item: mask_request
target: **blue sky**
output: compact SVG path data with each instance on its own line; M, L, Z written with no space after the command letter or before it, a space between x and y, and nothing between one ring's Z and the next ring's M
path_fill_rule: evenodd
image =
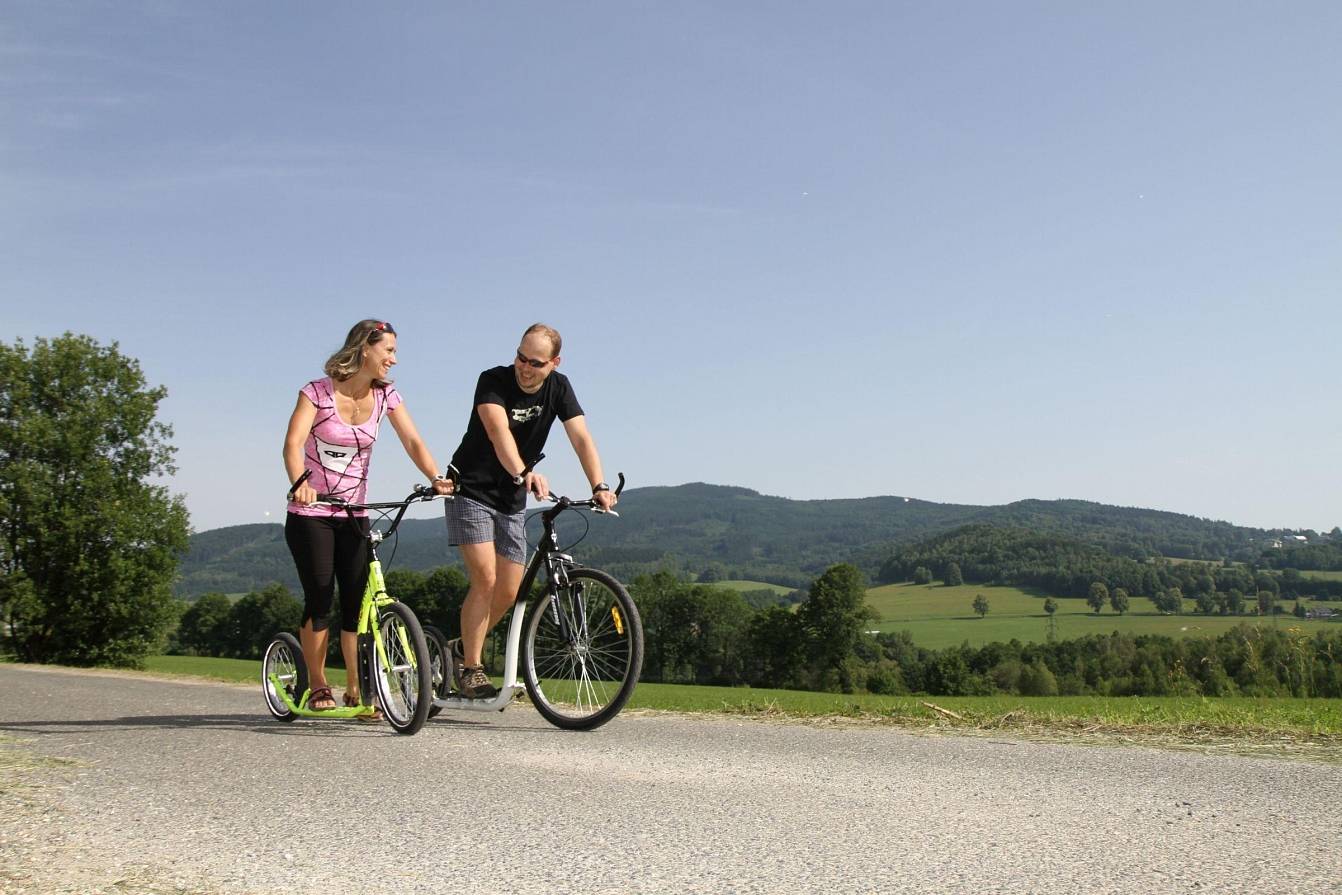
M709 481L806 499L894 494L962 504L1063 497L1172 510L1249 525L1327 528L1342 523L1338 345L1342 275L1342 7L1332 3L793 3L231 4L9 2L0 16L0 339L84 332L138 357L151 381L165 385L180 469L169 485L186 497L196 529L281 518L286 483L278 452L295 395L359 317L386 317L401 331L398 385L440 461L446 462L464 429L477 372L510 358L522 327L543 319L565 334L564 360L610 471L624 470L632 487ZM395 497L417 478L392 439L374 458L373 494ZM578 463L557 432L546 465L558 489L582 488Z

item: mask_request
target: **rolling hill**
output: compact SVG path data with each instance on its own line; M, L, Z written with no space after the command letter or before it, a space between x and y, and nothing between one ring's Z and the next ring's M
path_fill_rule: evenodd
M834 562L852 562L872 576L895 547L969 524L1008 526L1070 537L1137 560L1156 555L1192 559L1249 559L1258 555L1269 532L1176 513L1071 500L1026 500L999 506L943 504L899 497L800 501L764 495L745 488L694 483L677 486L630 489L621 498L619 519L571 515L560 531L567 545L583 538L575 552L584 562L604 567L625 578L664 567L688 575L769 582L787 587L801 587ZM297 582L280 523L232 526L194 534L181 565L177 594L187 598L211 591L238 593L279 581L297 590ZM455 551L447 547L443 522L436 518L406 520L396 542L381 549L384 564L420 571L456 561ZM534 541L540 524L528 525L528 534Z

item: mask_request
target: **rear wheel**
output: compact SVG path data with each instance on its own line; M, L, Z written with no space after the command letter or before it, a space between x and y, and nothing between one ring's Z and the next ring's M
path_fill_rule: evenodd
M380 611L379 626L383 654L372 656L373 677L381 708L388 722L398 733L415 734L426 721L433 697L432 674L424 632L413 612L403 604L391 603Z
M522 646L522 672L531 700L542 717L560 728L584 730L598 727L613 718L627 702L637 682L643 657L643 634L638 610L622 584L605 572L590 569L576 569L569 572L569 584L541 597L527 623Z
M263 655L261 681L267 708L274 717L281 721L291 722L299 716L288 707L281 693L285 694L293 705L297 705L308 688L308 679L306 667L299 642L294 636L288 633L279 633L268 645Z
M432 691L435 699L447 698L452 686L450 663L451 659L448 639L444 633L434 625L423 625L431 671ZM431 705L427 718L434 718L442 709L436 705Z

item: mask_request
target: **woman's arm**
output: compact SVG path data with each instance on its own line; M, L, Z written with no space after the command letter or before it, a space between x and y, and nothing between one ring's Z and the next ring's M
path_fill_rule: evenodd
M306 440L311 430L316 414L316 407L306 396L300 393L290 419L284 441L283 458L288 480L291 484L299 479L305 469L303 452ZM294 500L301 504L310 504L317 499L316 489L306 482L294 492Z
M419 434L407 407L402 403L387 415L407 454L422 473L433 483L435 490L441 493L451 493L451 483L438 479L443 471L437 464L429 449Z

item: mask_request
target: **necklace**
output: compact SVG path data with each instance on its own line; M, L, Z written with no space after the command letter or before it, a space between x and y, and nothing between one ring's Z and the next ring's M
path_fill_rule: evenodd
M339 392L335 393L351 403L348 425L357 426L365 422L371 413L372 405L372 393L370 391L361 397L357 397Z

